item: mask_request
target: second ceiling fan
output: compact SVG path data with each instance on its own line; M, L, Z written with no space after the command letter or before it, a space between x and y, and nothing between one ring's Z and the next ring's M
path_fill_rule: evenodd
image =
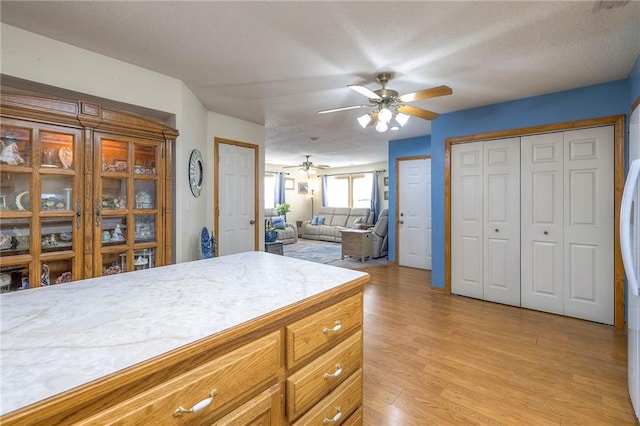
M286 166L283 168L298 168L298 172L305 173L308 175L315 175L320 171L330 167L327 165L314 165L314 163L309 160L310 155L305 155L306 159L301 164L294 166Z
M358 121L363 128L376 124L376 130L383 132L390 128L396 130L408 121L410 115L427 120L434 120L440 114L405 104L410 102L452 94L452 89L445 85L435 87L401 95L395 90L387 89L386 85L391 78L391 73L384 72L376 75L376 80L382 85L382 89L372 90L362 85L349 85L348 87L370 99L368 104L357 105L319 111L318 113L322 114L354 109L367 108L376 108L371 112L358 117Z

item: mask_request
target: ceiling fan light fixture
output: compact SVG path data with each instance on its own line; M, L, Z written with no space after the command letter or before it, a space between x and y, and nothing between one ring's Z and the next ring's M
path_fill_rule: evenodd
M400 129L400 126L397 124L393 124L395 125L392 125L389 129L393 131L396 131Z
M379 122L383 122L386 124L390 122L393 116L392 112L385 106L386 107L381 108L378 114L378 120Z
M388 130L388 126L386 122L379 120L378 121L375 128L378 132L384 132Z
M368 124L371 120L371 115L369 114L365 114L357 118L358 123L360 124L362 128L366 128Z
M395 117L395 119L402 128L408 121L410 117L409 115L398 112Z

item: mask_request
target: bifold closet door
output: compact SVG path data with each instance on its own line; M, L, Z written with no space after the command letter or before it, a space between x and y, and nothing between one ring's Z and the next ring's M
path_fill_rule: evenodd
M520 306L520 173L519 169L520 153L519 137L501 140L469 143L452 146L451 196L452 204L452 293L516 306Z
M521 289L520 278L520 137L485 142L483 146L484 170L484 192L483 197L484 213L483 264L484 274L483 278L484 300L516 306L520 306L520 293Z
M563 244L564 240L563 217L564 165L563 134L559 132L521 137L521 209L522 213L521 246L522 259L521 276L522 287L521 294L521 306L529 308L563 315Z
M613 159L614 151L613 146L614 132L612 126L568 131L564 132L565 163L564 174L565 208L564 212L565 232L564 256L565 262L564 281L565 285L564 298L564 314L570 316L612 325L614 321L614 290L613 279L614 223L613 210L614 202Z
M613 127L609 126L522 137L522 306L613 325Z
M482 299L483 297L483 232L484 228L483 221L483 142L474 142L451 146L451 259L452 263L451 272L451 293Z

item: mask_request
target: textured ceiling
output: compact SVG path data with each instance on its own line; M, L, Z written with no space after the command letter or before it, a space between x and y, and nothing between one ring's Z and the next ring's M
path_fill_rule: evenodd
M0 6L1 22L183 80L208 110L265 125L267 164L294 165L304 160L303 154L311 154L311 162L337 167L386 161L388 140L431 134L430 122L414 118L398 132L377 133L373 128L361 129L355 119L362 109L318 115L319 110L366 103L367 99L346 87L351 84L361 84L376 90L375 73L390 70L395 76L387 86L402 94L444 84L453 88L453 95L410 103L439 113L443 113L626 78L640 52L640 2L633 1L623 7L594 11L595 1L498 2L265 2L83 1L1 1Z

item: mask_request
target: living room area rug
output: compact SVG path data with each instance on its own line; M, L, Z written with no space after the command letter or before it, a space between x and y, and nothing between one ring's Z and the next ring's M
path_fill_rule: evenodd
M363 262L358 258L347 257L341 261L341 254L342 250L341 243L302 239L298 239L296 243L284 245L283 252L285 256L291 257L303 260L351 269L360 269L374 266L387 265L387 256L377 259L369 259Z

